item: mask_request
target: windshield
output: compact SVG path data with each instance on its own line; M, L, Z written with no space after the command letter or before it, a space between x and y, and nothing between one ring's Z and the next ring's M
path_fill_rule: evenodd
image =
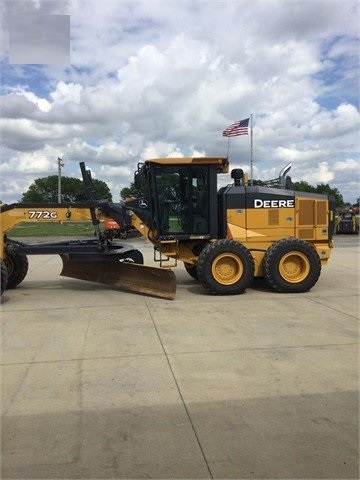
M161 234L207 234L209 231L209 169L202 167L184 165L176 165L172 166L155 166L155 192L160 231Z

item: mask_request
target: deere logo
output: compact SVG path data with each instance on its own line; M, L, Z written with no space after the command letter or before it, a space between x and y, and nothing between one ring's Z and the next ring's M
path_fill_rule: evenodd
M293 208L295 205L294 199L282 200L277 199L271 200L254 199L254 208Z

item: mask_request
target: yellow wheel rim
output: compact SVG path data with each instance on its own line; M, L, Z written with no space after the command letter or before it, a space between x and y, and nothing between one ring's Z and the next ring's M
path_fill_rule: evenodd
M309 275L310 269L310 263L308 257L304 254L297 251L289 252L282 257L279 266L279 272L282 278L290 283L298 283L302 281Z
M243 273L243 265L241 261L237 255L229 253L225 253L216 257L212 265L212 275L215 280L219 283L225 285L230 285L235 283L242 277Z

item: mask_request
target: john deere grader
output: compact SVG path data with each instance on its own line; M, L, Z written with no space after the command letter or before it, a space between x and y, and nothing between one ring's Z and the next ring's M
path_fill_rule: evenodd
M66 204L37 205L21 204L6 205L1 207L2 290L15 287L24 279L28 268L27 255L58 253L63 261L62 275L106 284L123 289L170 299L174 298L176 289L175 275L171 269L181 261L189 275L199 282L209 294L230 295L243 293L256 277L264 277L269 286L278 292L295 293L306 292L314 286L319 278L322 266L328 262L333 244L332 238L335 226L335 202L332 196L294 191L288 174L290 164L281 171L278 178L267 182L262 186L248 185L247 176L241 169L231 170L232 184L218 188L217 175L230 171L227 158L204 157L200 158L157 158L140 163L133 179L138 195L122 205L96 199L90 175L82 162L80 166L89 201L84 205ZM91 220L94 226L96 235L92 240L77 240L47 244L27 245L8 238L6 232L20 222L33 221L42 222ZM142 253L129 245L115 242L109 233L101 231L100 220L107 217L113 218L122 229L135 228L154 245L154 260L158 262L160 268L144 267Z

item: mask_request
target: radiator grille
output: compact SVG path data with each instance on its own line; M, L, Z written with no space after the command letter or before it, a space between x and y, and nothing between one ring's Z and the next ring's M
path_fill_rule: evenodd
M318 201L317 204L317 225L326 225L327 223L327 202L325 201Z
M277 225L279 225L279 210L269 210L268 213L268 224L272 226Z
M299 225L314 225L315 223L314 214L314 210L313 206L314 200L302 199L299 202Z

